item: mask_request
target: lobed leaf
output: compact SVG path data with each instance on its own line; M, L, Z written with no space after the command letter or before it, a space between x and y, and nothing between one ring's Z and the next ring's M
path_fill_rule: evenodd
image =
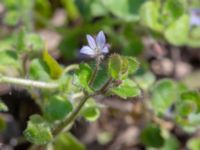
M126 80L123 80L121 84L117 87L115 87L110 89L111 93L116 95L119 96L124 99L132 97L135 97L141 94L141 92L139 88L136 83L129 79L124 79Z
M182 16L171 24L167 28L164 33L165 38L171 43L177 46L180 46L186 44L188 36L189 28L189 17L188 15L184 15Z
M89 81L92 75L92 71L91 67L87 64L85 63L83 63L79 65L79 68L76 73L77 73L78 78L80 83L83 88L85 88L85 89L90 91L89 85Z
M28 122L27 128L25 129L24 134L24 135L28 141L37 145L47 144L47 143L51 141L53 137L49 126L48 125L43 119L41 116L37 115L33 115Z
M122 61L120 55L116 54L114 54L110 56L108 64L108 71L111 77L115 79L119 79L120 78L120 74L122 66Z
M158 113L165 114L166 112L175 101L177 98L178 89L176 85L173 80L167 79L163 79L156 83L152 88L152 92L151 105L157 114Z
M92 122L97 120L98 119L100 115L100 111L98 106L94 100L93 99L89 99L89 101L88 99L81 111L81 115L87 120Z

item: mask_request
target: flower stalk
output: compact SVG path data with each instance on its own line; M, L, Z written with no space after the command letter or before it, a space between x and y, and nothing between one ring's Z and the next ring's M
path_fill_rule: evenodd
M86 92L83 98L82 98L77 106L74 110L69 116L70 117L65 118L67 119L65 120L59 124L58 125L53 131L53 135L56 137L57 136L62 132L75 120L78 115L78 114L85 103L89 97L93 96L91 95L90 95L87 93Z

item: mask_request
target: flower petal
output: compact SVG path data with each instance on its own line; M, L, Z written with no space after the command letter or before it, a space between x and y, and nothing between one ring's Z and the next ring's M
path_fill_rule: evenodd
M93 49L97 48L96 47L95 39L90 35L85 36L87 37L87 39L89 46Z
M190 25L192 26L195 25L193 26L197 25L195 26L200 26L200 9L191 9L190 12Z
M106 46L100 51L103 53L108 53L109 51L109 50L107 46Z
M83 46L80 51L80 53L91 56L94 56L95 55L95 51L88 46Z
M96 39L96 43L99 49L103 49L105 45L106 41L105 36L103 32L104 31L100 31L97 36Z

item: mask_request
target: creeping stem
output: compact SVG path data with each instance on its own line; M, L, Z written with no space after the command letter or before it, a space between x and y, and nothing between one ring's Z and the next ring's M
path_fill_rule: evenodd
M22 79L13 77L9 77L1 75L0 76L0 83L5 83L17 85L21 86L32 87L43 89L50 89L48 90L52 89L53 91L53 89L57 89L59 85L55 83L49 83L38 81L31 80L27 79Z

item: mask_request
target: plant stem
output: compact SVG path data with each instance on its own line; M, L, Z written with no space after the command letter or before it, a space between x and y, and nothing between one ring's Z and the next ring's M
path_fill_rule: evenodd
M60 134L67 126L75 120L78 114L83 106L87 100L91 95L90 95L86 93L85 93L84 97L83 97L78 105L74 110L69 116L68 118L59 124L58 125L53 131L53 135L56 136Z
M0 83L6 83L13 84L21 86L33 87L43 89L56 89L58 88L58 84L54 83L49 83L38 81L37 81L26 79L17 78L13 77L9 77L1 75L0 76Z
M111 84L113 80L111 79L113 78L109 78L107 82L102 86L98 92L101 93L105 93L108 88L110 84L110 82Z
M95 69L89 81L89 85L91 85L94 81L98 72L99 68L99 67L101 60L98 56L96 59L96 64Z
M68 72L79 68L78 64L74 64L67 66L64 70L63 72L66 73Z

